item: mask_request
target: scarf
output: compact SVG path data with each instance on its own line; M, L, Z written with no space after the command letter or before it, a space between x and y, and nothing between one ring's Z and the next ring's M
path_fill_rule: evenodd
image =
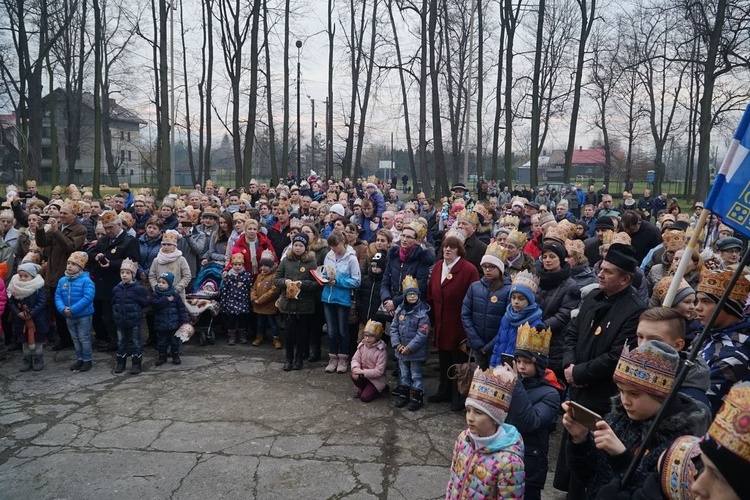
M9 298L18 299L23 299L32 295L38 290L44 286L44 279L39 275L35 276L31 281L21 282L17 274L12 277L7 289L7 294Z
M562 268L558 271L553 272L543 271L540 274L540 288L546 291L556 288L562 284L567 278L571 277L572 273L570 266L567 262L564 262Z
M258 269L257 248L259 244L259 240L257 238L253 241L244 240L247 246L250 254L250 260L252 269L251 272L254 276L258 274Z
M167 290L162 290L158 287L154 288L153 293L158 296L160 297L164 296L168 297L174 294L174 286L172 286Z
M82 275L83 271L84 270L80 270L76 273L69 273L68 274L67 269L64 274L67 277L71 280L72 280L76 279Z
M176 249L171 253L167 254L160 250L155 260L158 264L163 265L171 264L177 260L182 256L182 252Z
M530 305L518 312L514 311L511 304L509 303L504 317L508 319L512 327L516 328L527 322L531 325L533 325L542 319L542 311L536 303Z
M418 245L414 244L411 248L407 250L403 247L399 247L399 259L401 262L405 262L418 246Z

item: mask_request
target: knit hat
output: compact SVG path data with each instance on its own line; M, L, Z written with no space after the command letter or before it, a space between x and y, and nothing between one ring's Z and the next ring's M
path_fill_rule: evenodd
M564 244L555 241L551 241L544 244L542 250L542 255L548 251L555 253L560 260L561 266L564 265L566 259L568 255Z
M607 216L603 216L596 219L595 225L595 229L614 230L614 224L611 218Z
M700 454L700 437L685 435L677 438L667 450L662 461L660 476L660 486L664 497L670 500L693 500L690 489L699 472L694 461Z
M720 297L728 287L734 273L730 270L711 271L705 270L701 273L700 280L696 292L703 293L711 300L715 303L718 303ZM730 314L737 317L742 318L744 305L750 291L750 281L744 276L740 276L730 293L723 309Z
M365 326L364 331L366 333L370 333L375 335L377 340L381 339L384 332L384 327L382 323L372 320L368 320Z
M164 279L168 284L170 290L173 287L175 278L174 274L171 272L164 272L159 275L159 279Z
M700 449L717 467L737 495L744 498L750 489L750 383L744 382L738 382L732 387L724 400L723 405L717 414L706 435L700 443Z
M131 272L134 276L136 274L138 266L136 262L128 258L127 258L122 261L120 269L121 271L124 270Z
M473 407L490 416L499 426L505 422L510 405L515 384L515 380L503 367L492 370L483 371L478 367L474 373L465 405Z
M673 280L673 276L668 276L661 279L654 288L654 294L659 300L663 304L666 295ZM673 306L679 303L691 294L695 294L695 291L683 277L679 284L678 290L673 301Z
M88 261L88 256L86 252L81 251L77 251L72 253L71 254L66 261L71 262L82 270L84 269Z
M387 259L385 252L377 252L372 258L370 262L371 267L376 267L382 270L385 270Z
M660 341L652 340L632 350L625 344L613 376L613 381L630 385L657 398L666 398L673 384L679 365L679 353L672 347Z
M511 288L509 296L513 293L520 293L524 295L528 301L530 305L535 303L535 295L538 288L539 280L534 275L527 271L520 271L515 277L512 282Z
M309 238L307 234L300 232L292 239L292 243L301 242L307 249L307 247L309 243Z
M410 275L406 275L402 282L402 289L404 295L411 293L416 293L419 295L421 295L418 282L414 277Z
M613 243L609 248L604 258L604 261L609 262L623 271L630 273L634 273L638 264L635 257L635 252L631 246L620 243Z
M36 277L41 267L40 265L32 263L25 263L18 266L18 271L23 271L29 274L32 278Z
M504 262L507 258L507 250L497 242L493 242L488 245L484 255L481 260L481 264L491 264L500 269L501 275L505 270L505 266Z
M345 210L342 204L338 203L331 205L329 212L337 214L342 217L346 216L345 215Z
M267 266L271 268L275 267L275 255L271 250L267 249L261 253L261 256L259 262L259 266Z

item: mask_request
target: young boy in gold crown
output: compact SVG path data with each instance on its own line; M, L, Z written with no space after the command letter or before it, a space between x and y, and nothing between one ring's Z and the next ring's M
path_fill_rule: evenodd
M620 394L612 398L612 410L601 420L596 423L596 431L591 431L573 418L574 411L569 403L563 403L563 423L569 434L565 451L570 469L577 479L586 485L586 498L594 499L602 488L619 479L625 471L673 385L679 364L679 354L674 348L660 341L649 341L631 351L625 346L614 373L613 379ZM679 394L667 410L647 451L625 490L632 492L644 483L648 474L657 469L658 458L680 435L702 435L709 424L709 413L691 398Z
M363 334L363 340L359 344L351 362L351 377L356 388L355 397L366 403L371 401L382 395L387 389L385 372L387 361L387 348L385 343L381 340L384 329L382 323L369 320L365 326Z
M521 382L515 384L512 401L506 422L516 427L522 435L525 448L524 462L526 471L526 485L525 496L526 500L540 499L546 479L548 468L549 435L556 425L560 400L560 391L564 389L552 370L548 368L550 346L552 333L549 328L543 330L530 327L527 323L518 328L515 356L516 370Z
M524 445L521 435L515 427L505 422L511 403L517 374L508 365L502 365L486 371L476 369L466 401L466 420L468 428L459 435L455 442L446 499L523 499L525 486Z

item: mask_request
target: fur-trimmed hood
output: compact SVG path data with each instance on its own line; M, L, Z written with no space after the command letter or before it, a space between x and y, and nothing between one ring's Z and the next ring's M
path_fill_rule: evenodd
M291 247L287 251L285 258L291 261L310 262L310 261L315 262L316 258L314 253L310 249L306 250L302 256L298 257L294 254Z
M308 245L308 250L313 252L317 252L317 251L322 249L323 248L328 248L328 245L326 240L321 238L318 238L318 239L312 242Z
M671 440L680 435L693 435L700 436L706 433L712 418L707 409L703 407L690 398L679 393L672 403L669 411L660 424L654 438L656 442L667 440ZM630 420L625 411L619 395L611 397L612 406L611 411L605 419L618 434L618 427L622 426L625 420L629 421L630 430L641 433L643 438L652 423L652 419L638 422Z

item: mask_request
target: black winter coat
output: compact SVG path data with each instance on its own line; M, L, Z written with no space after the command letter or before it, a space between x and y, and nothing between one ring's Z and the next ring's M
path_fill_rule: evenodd
M143 318L143 308L152 303L152 296L144 287L137 283L132 283L126 284L120 281L112 290L111 294L112 302L113 318L118 328L131 328L140 326Z
M608 298L599 288L588 294L581 304L578 316L572 320L565 334L562 368L574 363L573 376L574 383L582 387L571 387L571 399L602 415L610 410L610 398L617 392L612 377L624 345L627 341L631 347L635 345L637 323L641 313L647 305L637 296L634 289L630 286Z
M23 333L25 321L16 317L20 312L24 312L24 306L28 306L28 311L33 319L36 330L35 339L39 341L43 340L45 335L49 332L49 323L47 318L46 307L48 298L47 295L46 287L42 286L30 295L21 299L10 297L7 303L13 318L12 328L14 336L20 341L27 342L26 337Z
M362 275L361 284L357 291L356 303L357 313L357 322L364 325L369 319L374 319L381 303L380 296L380 289L382 284L383 276L383 272L376 274L370 270Z
M399 247L392 247L388 250L387 263L383 276L380 292L380 301L393 300L395 308L403 302L404 298L402 291L402 282L406 275L410 275L417 279L422 298L426 298L427 286L430 270L435 261L433 253L420 247L415 248L404 263L399 260Z
M580 301L580 290L571 276L570 267L566 261L560 271L552 273L544 271L540 273L540 285L536 295L537 302L542 310L542 321L552 330L552 336L549 355L549 367L557 373L562 373L562 360L564 336L571 319L571 311L577 307Z
M139 262L140 248L138 240L123 231L114 239L104 236L98 239L96 245L88 250L90 273L96 287L95 299L110 300L112 290L120 281L120 269L123 259L128 258L135 262ZM103 267L94 258L101 252L108 261L108 267Z
M174 332L183 324L189 322L188 312L180 294L173 290L169 293L162 293L158 291L154 292L153 297L153 308L155 312L154 323L154 327L156 331L167 332ZM169 297L173 298L170 302Z

